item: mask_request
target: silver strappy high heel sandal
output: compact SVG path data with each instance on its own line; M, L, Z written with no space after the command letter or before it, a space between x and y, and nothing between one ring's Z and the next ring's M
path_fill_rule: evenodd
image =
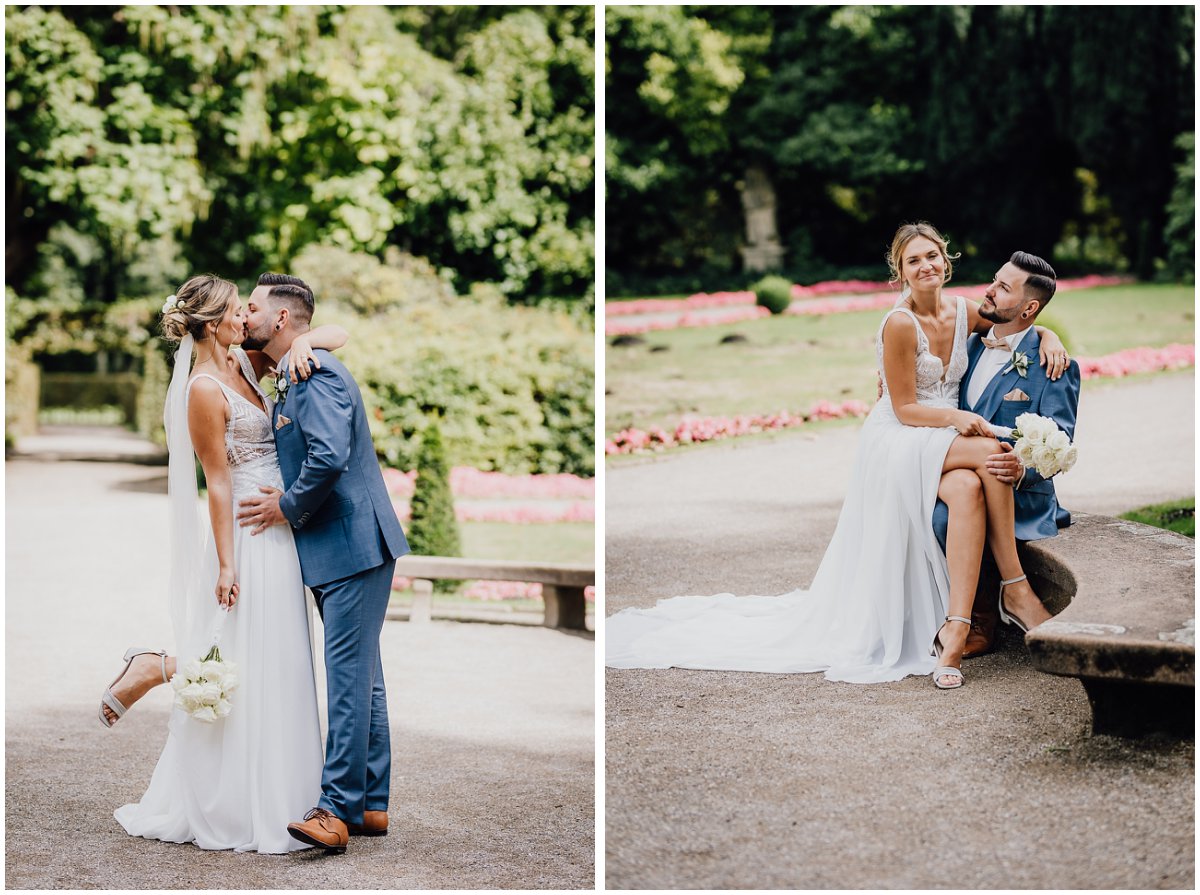
M1027 575L1023 575L1009 579L1001 580L998 601L999 616L1003 623L1017 626L1024 633L1028 633L1028 628L1016 617L1006 612L1003 598L1004 588L1008 585L1016 583L1027 579Z
M128 710L115 696L112 690L123 678L131 666L133 659L140 655L156 655L160 657L161 671L164 684L169 682L165 666L165 660L168 654L163 650L156 650L131 648L124 654L125 666L121 672L103 693L101 701L101 706L98 710L100 722L110 729ZM106 705L116 716L116 720L110 721L103 710Z
M940 689L956 689L962 687L965 679L960 668L949 666L938 666L932 673L933 682ZM934 635L931 647L930 654L935 656L940 660L944 648L940 640L941 627ZM965 623L969 628L971 624L971 619L958 616L946 616L942 628L946 622L955 621ZM944 676L957 678L957 683L943 684L939 679Z

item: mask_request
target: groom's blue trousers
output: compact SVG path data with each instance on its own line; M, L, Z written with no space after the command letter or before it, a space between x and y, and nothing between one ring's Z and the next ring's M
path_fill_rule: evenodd
M387 811L391 757L385 685L380 655L379 640L391 590L395 561L391 559L362 573L312 588L324 625L324 649L327 681L328 727L321 796L318 805L349 823L361 824L364 810Z

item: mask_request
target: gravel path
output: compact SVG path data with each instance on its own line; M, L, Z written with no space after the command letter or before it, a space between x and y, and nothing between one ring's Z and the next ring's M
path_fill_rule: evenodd
M115 807L141 796L163 743L171 694L163 687L149 694L110 732L95 719L99 694L120 668L120 656L128 645L171 644L170 627L160 590L167 579L165 468L127 463L24 460L7 462L6 673L6 884L9 888L586 889L594 886L594 639L525 626L387 622L382 636L394 752L389 836L353 840L347 854L332 857L312 850L282 857L218 852L128 837L111 816ZM112 434L81 448L78 433L62 432L20 445L42 457L93 454L133 457L141 452L134 439Z
M966 664L967 684L960 692L937 692L924 677L868 687L826 682L818 675L777 675L681 670L606 670L606 886L613 888L1194 888L1194 743L1161 738L1130 742L1091 734L1088 701L1078 681L1037 673L1021 643L1007 634L999 651ZM857 441L858 425L708 446L634 462L609 463L606 482L606 614L675 594L783 592L811 581L836 521ZM1058 486L1064 505L1079 511L1114 514L1148 503L1194 495L1194 379L1191 371L1124 383L1085 383L1079 417L1080 461Z

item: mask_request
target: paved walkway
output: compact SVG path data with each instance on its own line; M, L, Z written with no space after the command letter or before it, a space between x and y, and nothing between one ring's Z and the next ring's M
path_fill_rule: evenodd
M525 626L387 622L382 637L394 755L389 837L354 840L344 856L309 851L283 857L215 852L128 837L112 817L112 810L143 792L164 740L171 694L164 687L151 693L110 732L95 719L99 695L120 667L120 656L127 646L172 643L161 589L167 581L165 468L128 463L18 459L6 463L6 885L11 888L583 889L594 886L594 643L592 638ZM60 430L52 437L19 445L39 456L137 455L136 439L106 436L81 452L77 436Z
M611 888L1192 888L1194 884L1194 743L1155 738L1138 742L1091 736L1087 699L1078 681L1039 674L1019 641L1007 635L1000 651L966 663L967 687L940 693L924 677L868 687L826 682L818 675L777 675L679 670L606 671L606 884ZM859 432L856 425L709 446L634 462L609 463L606 481L606 614L675 594L781 593L811 581L835 524ZM1078 511L1115 514L1144 504L1194 495L1194 377L1190 371L1137 382L1084 384L1077 432L1081 459L1058 486L1064 505Z

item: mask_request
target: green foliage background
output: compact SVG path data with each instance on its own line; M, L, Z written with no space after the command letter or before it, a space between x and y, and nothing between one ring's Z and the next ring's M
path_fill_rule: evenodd
M285 270L306 278L318 294L317 322L338 322L352 333L344 355L363 387L382 460L410 469L428 414L440 414L450 462L506 471L591 473L593 468L594 88L594 10L590 7L39 7L6 7L6 301L10 383L36 383L22 365L36 361L43 369L133 371L142 377L136 412L138 429L157 437L171 355L154 331L161 301L192 273L211 270L238 282L244 296L262 270Z
M593 270L593 10L589 7L502 7L455 10L423 7L6 7L7 256L9 281L21 295L106 301L167 292L189 272L212 268L234 279L285 267L310 242L376 254L393 245L449 270L458 288L486 280L513 300L586 297Z
M964 255L957 267L965 278L985 277L1017 247L1051 258L1062 275L1127 270L1142 278L1189 276L1194 256L1194 144L1187 141L1194 130L1194 8L1134 6L693 6L608 8L606 12L606 275L608 295L660 294L748 286L737 249L745 237L739 187L749 165L763 167L774 183L786 274L803 283L844 276L880 279L888 238L902 220L929 219L949 234Z

